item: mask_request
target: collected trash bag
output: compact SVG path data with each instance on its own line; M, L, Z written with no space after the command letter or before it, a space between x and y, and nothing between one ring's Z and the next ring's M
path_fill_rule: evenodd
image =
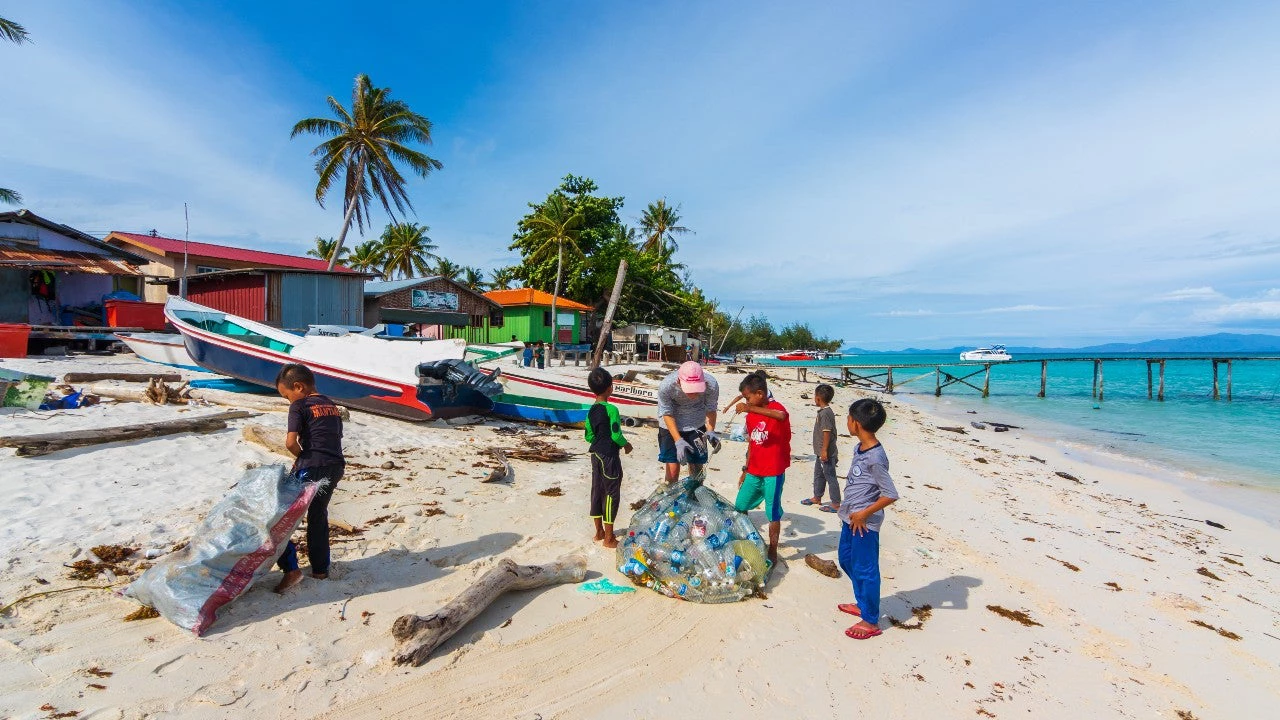
M633 516L626 537L620 542L617 552L618 569L636 584L649 587L665 595L701 603L721 603L738 601L755 593L764 586L771 566L765 560L766 548L758 532L745 514L737 512L727 500L702 484L703 476L695 476L659 488Z
M282 464L248 469L229 493L209 511L185 547L164 557L123 590L123 594L155 609L161 616L199 636L211 626L219 609L239 596L275 562L302 519L319 486L317 482L305 482L288 473Z

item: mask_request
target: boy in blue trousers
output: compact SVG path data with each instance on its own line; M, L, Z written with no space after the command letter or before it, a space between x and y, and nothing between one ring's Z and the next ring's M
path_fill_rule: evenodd
M897 500L899 496L888 471L888 456L875 434L884 424L887 418L885 408L872 398L855 401L850 407L846 426L858 442L846 481L844 496L838 512L842 525L838 554L840 566L852 581L855 603L844 603L837 606L840 611L860 617L860 621L847 629L844 634L853 639L866 639L882 634L878 625L880 610L879 534L884 518L884 509Z

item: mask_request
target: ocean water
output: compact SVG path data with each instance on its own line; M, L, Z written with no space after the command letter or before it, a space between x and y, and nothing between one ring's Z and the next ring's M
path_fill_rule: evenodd
M1004 422L1024 426L1034 434L1087 445L1213 480L1280 491L1280 361L1267 360L1234 361L1232 369L1233 400L1226 401L1226 364L1219 365L1221 400L1213 400L1211 355L1173 354L1166 364L1164 403L1147 397L1147 355L1120 355L1104 363L1104 401L1092 398L1093 363L1052 361L1061 355L1018 355L1017 360L1049 359L1047 397L1038 399L1041 366L1038 362L993 364L988 399L977 391L957 384L944 388L941 398L934 398L935 382L931 367L895 369L895 383L929 372L927 377L896 388L897 394L922 407L971 420ZM865 355L844 357L814 364L942 364L949 373L964 376L966 369L977 370L981 365L964 365L951 355ZM982 387L981 373L968 381ZM1158 388L1158 367L1153 366L1153 381ZM771 363L780 369L789 363Z

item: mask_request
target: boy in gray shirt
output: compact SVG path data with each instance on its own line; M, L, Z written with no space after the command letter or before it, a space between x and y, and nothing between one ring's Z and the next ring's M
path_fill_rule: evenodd
M838 458L837 432L834 413L830 406L834 393L833 387L826 384L819 384L814 392L814 403L819 408L813 431L812 447L816 458L814 467L813 496L801 501L802 506L819 505L821 511L835 513L841 502L840 485L836 469ZM829 492L830 500L829 504L822 504L823 492Z
M866 639L882 634L878 626L880 601L879 534L884 518L884 509L897 500L899 496L888 471L888 456L875 435L888 418L885 409L879 402L871 399L861 399L851 405L847 422L848 429L858 440L845 487L845 496L838 510L842 525L838 554L839 564L853 584L855 603L837 605L840 611L860 617L860 621L846 630L844 634L853 639Z

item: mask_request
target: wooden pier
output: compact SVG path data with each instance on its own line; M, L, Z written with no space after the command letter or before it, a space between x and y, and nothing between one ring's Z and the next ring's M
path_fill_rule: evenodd
M984 363L969 363L961 361L954 363L810 364L731 364L727 366L731 371L748 372L759 369L774 371L796 369L796 380L807 381L809 370L838 371L840 382L891 394L907 384L933 378L935 396L941 396L945 388L957 385L968 387L980 393L984 398L990 395L991 373L993 366L1039 363L1041 371L1038 398L1047 397L1050 363L1085 362L1092 363L1092 397L1102 402L1105 397L1104 364L1108 362L1146 362L1148 398L1163 402L1165 398L1165 369L1168 362L1210 362L1212 369L1212 398L1232 400L1233 392L1232 376L1233 362L1280 361L1280 356L1189 357L1180 355L1161 357L1126 357L1122 356L1084 357L1068 356ZM1225 365L1225 394L1220 381L1220 369ZM902 370L911 373L910 377L902 379Z

